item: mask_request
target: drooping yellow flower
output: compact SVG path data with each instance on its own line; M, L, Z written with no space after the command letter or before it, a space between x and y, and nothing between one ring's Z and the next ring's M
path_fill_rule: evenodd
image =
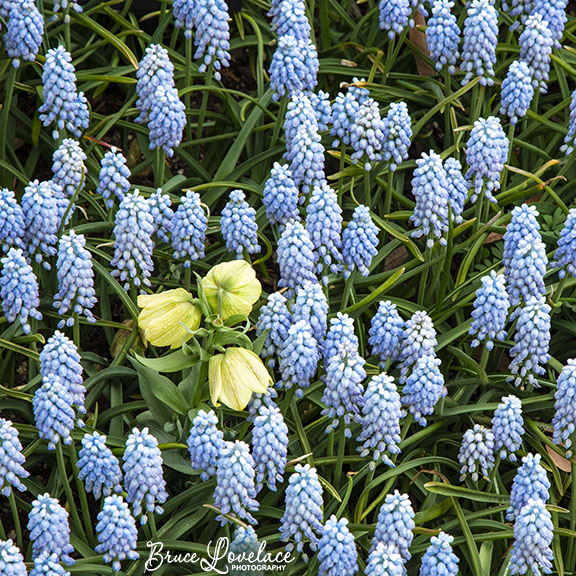
M198 329L201 319L201 312L192 302L193 296L183 288L169 290L153 295L138 295L138 306L143 308L138 319L138 323L148 341L155 346L169 346L173 348L178 348L191 337L186 328L193 331Z
M209 362L209 380L211 399L214 406L219 406L219 401L235 410L244 410L254 393L264 394L272 382L270 375L259 357L253 352L244 348L232 347L226 349L225 353L212 356Z
M218 298L220 294L222 310L222 319L224 320L236 314L249 315L254 304L260 296L262 290L261 285L256 276L255 272L248 262L241 260L237 260L219 264L213 267L202 280L202 284L206 298L213 312L218 314Z

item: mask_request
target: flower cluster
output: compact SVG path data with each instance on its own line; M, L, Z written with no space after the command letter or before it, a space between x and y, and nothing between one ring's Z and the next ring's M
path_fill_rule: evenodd
M127 161L122 152L113 146L104 156L101 161L101 167L99 175L99 183L95 193L102 195L108 208L112 208L115 197L121 202L130 189L129 179L131 174L129 169L126 165Z
M22 479L26 478L31 474L22 467L25 461L19 437L18 430L14 427L11 421L0 418L0 495L10 496L13 487L22 492L26 490L26 486L22 483Z
M23 248L22 239L24 235L24 215L21 207L17 201L14 192L6 188L0 188L0 251L6 253L12 247Z
M344 518L338 520L336 516L332 515L326 522L323 528L322 535L318 543L319 576L353 576L358 571L358 555L355 544L354 537L347 527L348 520Z
M576 429L576 360L570 358L558 377L555 395L554 417L552 422L554 430L553 441L557 444L564 442L567 457L570 458L572 453L573 435Z
M464 434L458 457L461 467L461 473L460 480L463 481L469 473L473 481L477 483L480 474L487 479L495 463L494 455L495 445L495 439L492 431L476 423L473 428L467 430Z
M269 365L274 366L275 362L274 356L280 352L288 335L288 331L292 323L292 317L287 306L287 298L282 294L277 292L271 294L268 298L268 302L261 308L256 327L256 333L259 337L264 331L269 330L264 343L261 355L265 358L270 358Z
M409 560L411 556L409 549L414 536L413 531L415 527L414 518L415 514L408 495L395 490L394 493L390 493L386 495L384 503L381 507L379 512L374 536L371 546L371 552L375 550L379 543L393 546L405 560Z
M229 200L222 212L221 223L221 231L226 243L227 250L230 252L235 252L238 259L242 259L244 250L249 254L254 254L260 251L260 247L258 241L258 227L256 221L256 210L248 204L245 199L245 194L240 190L235 190L230 193Z
M204 257L204 249L205 236L208 224L208 220L200 200L200 195L196 192L189 190L181 199L181 203L175 212L172 222L171 230L172 234L172 245L174 258L185 258L184 267L190 267L192 262Z
M431 14L426 32L428 46L430 53L430 57L435 64L436 69L439 71L448 65L448 70L451 75L455 72L455 65L459 56L460 29L457 23L456 17L451 11L454 6L454 0L434 0L431 4Z
M501 458L507 458L514 463L517 459L514 453L520 449L524 432L524 425L522 415L522 408L521 401L513 395L502 398L502 402L495 411L492 421L492 430L494 437L494 443L495 451L498 452Z
M353 214L352 219L344 231L342 237L342 255L345 266L344 273L345 278L349 277L356 268L362 276L368 276L373 257L378 253L378 229L374 223L370 214L370 210L367 206L361 205L355 208Z
M219 456L225 445L223 438L223 434L217 427L218 419L216 415L213 411L207 412L203 410L199 410L197 415L193 419L191 428L187 443L193 469L201 471L201 479L206 481L216 473L216 466Z
M298 219L299 215L298 208L298 199L299 191L292 177L292 174L288 165L275 162L270 172L270 175L265 184L263 194L263 203L266 209L266 215L271 224L285 225L288 221Z
M523 118L526 114L534 96L534 88L532 85L532 75L527 63L522 60L515 60L510 66L508 73L502 84L502 99L500 113L508 115L512 124L516 124L519 119Z

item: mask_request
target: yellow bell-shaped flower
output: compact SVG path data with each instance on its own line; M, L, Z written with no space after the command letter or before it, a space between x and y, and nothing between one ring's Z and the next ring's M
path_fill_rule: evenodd
M262 289L254 270L249 263L243 260L237 260L219 264L213 267L202 280L202 284L206 298L213 312L218 313L218 302L219 296L221 301L221 315L223 320L237 314L249 316L254 304L260 296Z
M219 401L235 410L244 410L254 393L264 394L272 382L271 377L261 360L254 352L243 348L232 347L226 349L225 353L212 356L209 362L209 380L211 399L214 406L219 406Z
M143 309L138 317L138 323L148 341L155 346L169 346L173 348L178 348L192 336L185 328L194 331L198 329L201 319L201 311L192 303L193 295L183 288L177 289L169 290L153 295L138 295L138 306Z

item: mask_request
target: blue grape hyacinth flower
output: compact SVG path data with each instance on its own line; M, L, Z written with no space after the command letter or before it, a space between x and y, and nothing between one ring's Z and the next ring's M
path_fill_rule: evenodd
M35 422L38 431L39 437L48 441L48 450L54 450L59 442L69 446L72 442L71 432L74 428L75 415L73 405L74 400L71 392L59 376L51 374L42 378L42 385L36 392L33 399L33 407Z
M348 85L347 93L339 92L334 102L332 109L332 126L330 130L330 134L335 137L332 146L336 147L340 145L350 145L351 130L361 105L369 98L369 90L363 87L365 80L363 79L354 78L353 83Z
M136 92L138 97L136 104L139 114L135 121L141 123L147 122L152 105L156 97L156 91L159 86L163 86L166 89L174 86L174 67L169 58L168 51L160 45L156 44L151 44L146 49L146 54L140 63L136 75L137 79Z
M97 302L94 286L94 273L90 252L85 248L86 240L83 234L77 234L72 230L67 234L63 234L59 242L57 264L58 290L54 297L54 306L62 316L72 310L75 315L84 315L89 323L97 322L91 310ZM75 319L73 315L67 320L60 320L58 328L74 325Z
M370 96L362 101L353 119L353 123L350 127L350 142L353 152L350 157L353 164L363 161L364 170L370 171L373 163L382 159L381 151L384 139L383 125L378 104Z
M230 34L228 6L226 0L197 0L193 8L196 31L194 40L196 48L195 58L202 58L202 63L199 67L200 73L205 72L211 66L216 80L221 80L221 68L230 65Z
M567 458L571 458L572 453L573 437L576 427L576 359L568 359L557 380L557 388L555 394L554 416L552 422L554 430L553 439L554 443L558 445L564 443Z
M172 203L170 196L168 194L164 194L162 188L158 188L149 198L150 210L154 223L154 232L159 240L168 244L170 243L170 239L168 235L171 231L172 227L172 221L174 216L174 212L171 207Z
M268 220L273 224L277 224L282 227L290 220L295 220L299 218L298 203L299 190L294 181L288 164L282 164L275 162L271 170L270 175L265 184L263 194L263 203L265 207Z
M358 349L359 345L359 340L355 333L354 325L354 321L347 313L337 312L336 316L330 319L330 326L325 340L323 350L324 362L326 365L330 358L334 357L338 352L342 344L347 343Z
M566 272L576 278L576 209L571 209L569 212L557 243L558 247L554 256L553 267L559 269L558 274L560 278L565 278Z
M314 90L317 83L317 77L319 66L318 55L315 45L308 39L299 39L290 35L284 35L279 38L271 63L269 71L271 87L274 93L273 99L277 100L284 95L290 96L303 90Z
M554 536L554 528L550 512L547 509L544 501L537 499L529 499L516 519L514 525L514 536L509 567L511 575L526 574L529 569L534 576L539 576L543 573L548 574L552 572L553 553L551 547Z
M281 351L288 335L288 331L292 323L292 316L287 305L287 298L282 294L277 292L270 295L266 304L260 309L260 313L256 325L256 335L260 336L264 331L269 330L263 345L261 355L264 358L268 358L268 364L273 367L275 366L275 358Z
M383 373L373 377L366 387L363 400L362 414L359 420L361 427L361 432L357 439L358 443L363 445L357 448L363 458L371 455L370 469L374 469L380 460L388 466L394 467L394 464L386 453L395 454L400 454L399 444L401 440L400 433L400 420L405 417L406 413L401 407L400 397L392 377Z
M409 560L411 557L409 550L414 536L413 531L415 527L414 518L415 514L408 495L395 490L394 493L386 495L384 503L381 507L378 516L375 532L371 545L370 554L374 551L380 543L393 546L405 560Z
M313 281L317 280L315 272L317 260L315 252L315 248L308 232L299 221L289 221L286 225L278 242L277 253L278 263L280 270L280 279L278 283L279 287L286 287L292 290L301 285L307 280Z
M7 576L28 576L26 566L24 562L24 558L19 549L10 538L4 541L0 539L0 571Z
M29 477L30 473L24 469L23 465L26 459L22 452L22 446L19 439L19 433L10 420L0 418L0 494L7 497L11 495L13 487L21 492L26 491L26 486L22 483L22 479Z
M84 400L86 392L83 380L83 368L81 364L81 357L75 344L64 334L57 330L46 342L40 354L40 371L43 378L52 375L58 376L63 386L69 391L72 396L72 404L77 407L80 413L85 414Z
M385 300L380 302L376 313L372 318L368 341L373 354L378 355L380 359L380 363L384 364L388 361L394 361L398 359L400 352L400 343L402 339L404 331L404 321L398 313L396 305L389 301Z
M13 323L18 319L25 334L30 334L31 328L29 321L31 319L42 320L42 314L37 310L40 303L38 281L30 265L24 256L22 250L15 248L11 248L6 256L0 260L2 267L0 271L0 298L4 315L9 323Z
M78 93L76 85L77 81L75 70L70 53L62 45L47 51L42 77L44 102L38 110L40 114L39 118L45 127L54 123L55 127L52 133L53 139L58 139L60 131L65 130L75 137L80 138L82 132L88 128L89 120L89 113L87 100L82 92Z
M300 40L306 40L310 39L311 31L310 23L306 14L306 5L304 0L283 0L278 3L278 9L271 10L272 22L272 28L279 37L290 35Z
M204 245L206 232L208 224L207 216L201 204L200 195L196 192L189 190L181 199L181 203L175 212L172 222L172 245L174 258L184 258L184 267L189 268L192 262L204 257L204 253L205 249Z
M240 519L253 524L258 523L251 513L259 509L259 502L255 500L257 492L255 485L255 463L248 445L240 440L235 442L226 442L218 458L216 476L216 488L214 494L214 505L222 512L217 518L223 526L230 521L223 515L234 514Z
M520 21L515 21L511 27L510 25L510 30L516 30L520 24L534 9L534 0L502 0L502 10L509 14L513 18L519 18Z
M563 36L565 27L567 20L567 14L566 10L568 5L568 0L534 0L532 14L536 14L541 15L543 19L547 22L548 26L552 33L555 47L560 48L560 42Z
M173 13L175 20L174 26L179 29L184 29L184 34L187 39L191 38L194 30L195 29L198 16L198 8L197 10L198 2L195 0L173 0L172 7Z
M323 182L314 186L306 210L307 215L305 225L314 246L318 263L316 269L317 273L321 274L325 268L336 274L341 270L342 252L342 210L338 203L338 198L336 193L327 183Z
M185 105L179 98L178 91L174 86L169 86L159 85L155 92L150 106L148 122L150 143L149 146L150 150L154 150L158 148L162 148L165 154L170 158L175 154L173 148L178 147L182 141L184 128L186 124Z
M524 118L529 108L534 96L534 88L532 85L532 76L529 66L522 60L516 60L511 64L507 75L502 84L502 97L500 113L508 115L512 124L516 125L519 119Z
M328 302L321 285L317 282L310 281L306 281L296 289L296 300L292 309L292 322L303 320L309 323L312 328L314 336L320 348L322 348L327 329Z
M24 236L24 213L17 201L14 192L6 188L0 188L0 251L7 253L11 247L20 248L24 247L22 240Z
M113 268L111 275L118 278L126 290L132 285L138 288L144 285L150 287L150 277L154 267L152 256L154 245L152 237L154 230L154 224L149 203L136 188L134 192L127 194L121 203L115 217L114 234L115 238L114 247L114 256L109 265Z
M415 238L426 237L426 246L432 248L436 239L444 246L447 242L445 236L449 228L448 210L449 202L448 192L450 187L446 172L441 157L432 150L428 154L424 153L416 162L417 167L411 180L412 192L416 200L416 205L410 218L416 229L410 234Z
M286 158L291 161L290 168L294 182L297 186L301 186L304 193L308 194L313 187L319 185L325 181L324 164L325 160L324 155L324 149L318 129L318 125L314 116L311 120L305 121L297 128L296 132L287 149ZM300 202L304 201L304 196L300 196Z
M30 576L70 576L70 572L63 567L59 562L59 559L57 554L44 551L41 554L34 558L34 562L33 567L30 572Z
M405 28L414 26L414 20L412 17L413 9L422 3L418 0L380 0L379 5L379 20L380 28L386 32L390 40L394 39L396 35L401 35Z
M516 206L512 211L512 215L511 220L507 227L503 238L504 242L503 263L506 273L510 268L519 245L523 240L528 241L536 239L541 240L540 231L540 226L537 219L539 215L537 208L533 205L522 204L521 206Z
M320 356L317 342L314 337L311 325L304 319L293 324L288 331L286 340L280 352L279 370L282 377L280 387L287 389L296 387L296 396L300 398L303 396L303 389L308 388L316 373Z
M470 346L475 348L484 342L487 350L492 350L494 346L494 339L503 342L507 334L505 329L508 315L509 300L506 288L504 275L491 271L490 275L486 275L481 278L482 286L477 290L472 313L472 322L468 333L475 337Z
M517 459L514 453L520 449L522 442L522 437L525 431L522 415L522 405L520 400L514 395L510 395L502 398L502 402L495 411L492 421L492 430L495 440L495 451L499 454L502 459L507 458L514 463Z
M436 331L433 323L430 317L423 311L417 311L405 322L404 332L400 347L401 374L399 382L403 385L410 371L419 358L426 356L435 356L435 347L437 346Z
M162 469L163 461L157 440L146 427L141 430L134 428L127 440L123 460L124 483L127 494L126 499L132 506L135 518L141 515L141 524L145 524L147 520L147 513L163 514L163 510L160 505L164 503L168 497L165 487L165 482Z
M371 217L369 207L362 205L358 205L354 210L352 218L342 235L342 251L343 261L345 265L344 273L344 277L348 278L354 270L358 270L362 276L368 276L373 257L378 253L378 229Z
M96 531L99 544L95 548L96 553L103 554L104 562L111 563L114 571L119 572L121 568L121 562L127 558L131 560L139 559L139 555L136 551L138 534L135 519L131 514L127 503L119 495L115 494L105 498L103 507L97 517Z
M454 0L433 0L431 3L431 16L428 21L427 25L426 36L431 59L435 64L436 70L440 71L447 66L449 74L454 74L456 63L459 57L460 29L457 23L457 18L452 12L454 5Z
M430 545L427 549L422 559L419 576L457 576L459 559L454 553L452 548L453 536L441 531L437 536L431 536Z
M434 413L434 408L441 398L447 395L447 390L444 383L444 378L439 368L441 363L439 359L432 355L426 355L417 359L410 374L407 378L403 389L402 404L406 406L410 413L414 415L414 420L424 427L428 426L427 425L426 415L430 415Z
M551 63L551 55L554 42L553 35L549 28L546 20L539 13L534 13L527 18L524 23L524 29L519 38L520 54L520 59L526 63L529 68L532 79L532 85L534 89L539 89L541 93L547 93L547 85Z
M546 472L541 463L541 455L529 453L522 458L522 464L518 469L514 478L510 494L510 506L507 510L506 515L506 519L514 522L530 499L539 499L546 503L550 498L549 492L551 485Z
M222 211L221 223L220 224L222 234L226 243L227 250L236 254L236 259L242 259L244 250L249 254L254 254L260 252L261 248L258 242L258 227L256 221L256 212L254 208L249 205L245 198L244 192L240 190L234 190L230 193L229 200Z
M191 465L193 469L201 471L201 480L206 481L216 473L216 468L219 455L225 447L225 443L223 439L223 432L217 428L218 418L212 409L208 412L200 409L192 422L192 427L187 441L189 454L191 459Z
M106 436L95 431L91 434L85 434L82 440L82 447L79 452L79 457L77 462L78 474L78 478L84 481L86 491L92 493L96 499L100 499L101 495L108 496L113 492L118 493L122 491L121 485L122 475L119 462L110 449L106 445Z
M466 73L462 81L463 85L468 83L474 76L479 76L481 85L493 86L494 80L494 66L496 62L496 47L498 43L498 12L489 0L472 0L468 10L463 32L462 63L461 69Z
M564 140L564 145L559 149L567 155L572 153L576 146L576 89L572 94L569 108L570 112L568 130Z
M284 542L295 541L286 545L286 550L291 552L295 547L297 552L302 554L306 561L307 556L303 551L305 539L309 540L311 550L315 551L322 533L323 505L322 495L323 491L316 469L307 464L296 464L294 472L289 479L285 494L285 506L280 528L281 535L280 540Z
M270 490L276 491L276 482L283 482L285 468L287 461L288 439L288 430L281 412L277 406L269 406L261 405L253 421L252 451L256 472L256 489L258 493L262 489L265 480Z
M452 219L457 224L462 223L462 215L469 191L470 187L470 182L464 176L462 172L462 164L457 160L450 157L445 160L444 167L448 184L448 202L449 203Z
M99 176L99 183L95 193L102 195L109 210L113 207L115 197L121 202L130 189L130 184L129 179L131 175L130 169L126 165L127 161L122 152L113 146L102 158Z
M82 13L83 9L78 0L54 0L54 4L53 9L54 13L58 13L60 10L67 11L71 9L78 13ZM67 24L70 20L69 14L66 14L64 19Z
M461 467L460 474L461 472L460 481L464 481L469 473L474 482L478 481L480 475L487 479L495 464L494 452L495 450L495 440L494 435L491 430L476 423L473 428L469 429L464 433L458 457Z
M342 419L346 438L351 438L350 423L359 416L364 401L363 397L364 391L363 382L366 378L365 361L360 355L356 346L350 342L343 342L335 355L329 358L325 365L325 374L324 378L325 386L322 401L327 407L321 411L323 416L327 416L331 421L326 429L327 434L336 429Z
M369 554L365 574L367 576L405 576L407 572L404 564L405 560L400 554L397 547L391 544L386 544L380 541L375 548L373 548Z
M16 68L20 67L21 60L34 62L41 46L44 32L44 20L42 15L38 9L34 0L23 0L11 4L8 19L7 29L4 35L4 44L7 54L12 60L12 65Z
M399 165L408 158L408 151L410 147L413 133L412 130L412 121L406 103L401 101L396 103L391 103L387 114L382 120L381 129L383 137L381 155L384 160L390 161L389 168L392 172L396 171Z
M472 179L474 187L474 192L471 198L473 203L483 191L487 199L493 203L497 202L492 193L500 189L500 178L505 165L508 159L509 147L509 141L504 132L499 118L491 116L486 119L480 118L475 122L468 141L466 151L466 157L468 165L468 170L466 174L466 179Z
M37 558L42 552L55 553L60 561L68 565L76 563L69 555L75 551L70 541L69 513L59 504L58 500L45 493L37 497L32 503L32 507L29 514L27 527L30 532L30 539L32 543L33 556Z
M54 175L52 181L61 187L63 192L68 198L72 198L77 194L84 189L86 168L84 162L86 159L86 155L80 146L79 142L70 138L63 140L58 149L54 152L52 170Z
M524 308L519 308L512 314L511 319L518 318L514 338L514 346L510 349L511 362L509 366L511 374L506 380L513 381L516 388L524 382L532 385L536 388L540 386L535 376L546 374L546 365L550 359L549 348L551 336L551 321L550 316L551 308L546 302L544 297L537 298L533 297L526 304Z
M319 567L318 576L352 576L358 572L358 554L356 549L354 537L348 528L348 521L345 517L339 520L333 514L326 522L323 528L322 535L318 543L318 551L317 555L319 562Z

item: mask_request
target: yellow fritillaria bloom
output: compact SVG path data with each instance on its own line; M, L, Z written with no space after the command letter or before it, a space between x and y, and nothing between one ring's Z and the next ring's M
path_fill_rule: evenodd
M243 348L233 347L226 349L225 353L212 356L209 362L209 380L211 399L214 406L219 406L219 401L231 408L239 411L245 408L254 393L264 394L272 382L270 375L259 357L253 352Z
M222 319L224 320L236 314L249 315L254 304L261 295L261 285L256 276L255 272L249 263L243 260L237 260L219 264L213 267L202 280L203 289L207 300L213 312L218 314L218 298L220 294L222 309Z
M193 331L198 329L201 319L201 312L192 302L193 296L183 288L169 290L153 295L138 295L138 306L143 309L138 318L138 323L148 341L155 346L169 346L173 348L178 348L192 336L185 328Z

